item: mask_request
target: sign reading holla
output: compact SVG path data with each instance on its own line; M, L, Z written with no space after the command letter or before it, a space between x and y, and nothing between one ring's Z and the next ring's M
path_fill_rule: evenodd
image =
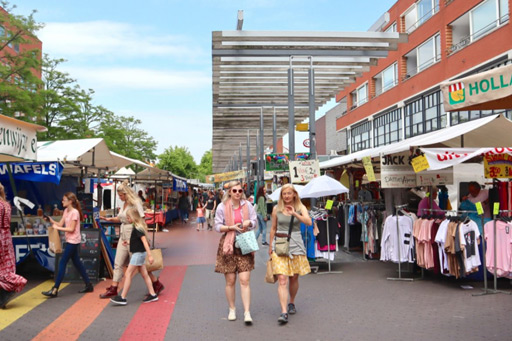
M381 154L381 188L411 188L416 186L416 175L409 161L410 151L389 155Z
M289 166L291 181L293 183L306 183L314 178L320 175L319 160L306 160L304 161L290 161Z

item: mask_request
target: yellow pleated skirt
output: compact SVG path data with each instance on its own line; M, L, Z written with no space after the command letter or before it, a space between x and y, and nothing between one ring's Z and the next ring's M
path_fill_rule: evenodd
M291 277L297 274L301 276L305 275L311 272L310 266L306 256L304 255L293 255L293 259L287 256L278 256L274 251L272 254L272 267L274 275L283 275Z

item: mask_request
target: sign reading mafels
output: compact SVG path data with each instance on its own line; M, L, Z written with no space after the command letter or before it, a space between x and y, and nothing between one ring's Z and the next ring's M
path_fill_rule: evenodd
M289 161L290 174L291 182L294 183L306 183L314 178L320 175L319 160L305 160L303 161Z
M411 188L416 186L416 175L411 164L409 162L410 151L388 155L381 154L381 188Z

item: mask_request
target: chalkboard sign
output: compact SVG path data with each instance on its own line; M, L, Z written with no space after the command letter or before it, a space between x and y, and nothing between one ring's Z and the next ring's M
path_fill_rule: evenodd
M92 282L96 282L99 280L100 258L101 251L100 246L100 229L85 229L82 227L80 232L81 234L81 243L79 249L79 255L82 262L83 263L89 277ZM70 260L67 265L66 269L66 273L64 277L64 281L77 282L81 282L82 280L80 274L74 266L72 261ZM56 271L57 273L61 255L62 254L57 254L55 262ZM65 238L64 234L60 234L63 241L63 246L65 246Z
M83 190L79 190L81 191L77 191L77 198L80 203L82 211L82 212L85 218L86 215L88 219L92 218L93 210L93 194L91 193L84 193Z

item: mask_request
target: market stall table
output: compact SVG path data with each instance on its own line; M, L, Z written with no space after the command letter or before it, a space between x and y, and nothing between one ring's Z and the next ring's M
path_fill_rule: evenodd
M159 226L164 226L165 224L165 217L163 212L155 212L157 213L150 212L146 212L145 215L146 224L151 225L155 224L154 225L158 231Z

